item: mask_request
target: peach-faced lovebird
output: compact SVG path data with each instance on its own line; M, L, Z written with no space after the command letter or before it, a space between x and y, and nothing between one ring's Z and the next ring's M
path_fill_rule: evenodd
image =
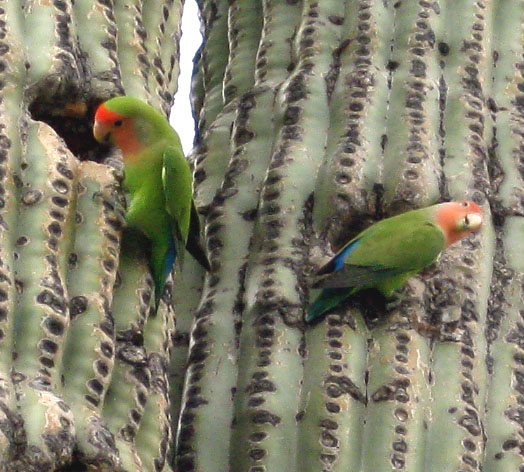
M368 228L344 245L331 260L316 272L316 280L312 287L323 288L322 292L310 307L305 321L311 321L319 317L345 299L363 289L374 288L379 290L388 298L393 292L403 286L407 279L435 261L444 248L470 234L479 230L483 222L481 209L473 202L462 201L444 203L404 213L378 222Z
M198 216L192 196L192 176L190 168L183 154L179 136L160 112L147 104L135 98L123 96L111 99L100 105L96 111L93 133L97 141L118 146L122 152L124 164L124 187L129 193L129 202L126 214L126 223L131 227L136 228L146 235L151 242L151 257L150 264L155 285L156 307L162 294L166 279L171 271L176 257L182 258L184 247L205 269L210 270L209 262L200 244L200 228Z

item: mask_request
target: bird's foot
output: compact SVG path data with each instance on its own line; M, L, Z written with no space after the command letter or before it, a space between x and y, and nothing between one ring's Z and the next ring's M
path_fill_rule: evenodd
M387 312L391 312L400 308L405 300L406 299L403 300L401 296L400 296L395 293L390 297L388 297L386 302L385 304L385 308Z

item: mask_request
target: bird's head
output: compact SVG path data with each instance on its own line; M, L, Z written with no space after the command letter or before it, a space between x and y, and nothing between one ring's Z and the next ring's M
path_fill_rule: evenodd
M476 232L481 228L483 221L482 211L476 203L469 201L461 201L457 202L449 202L439 205L437 211L437 222L444 232L446 239L446 246L450 245L470 234Z
M96 140L101 143L116 145L121 149L124 158L137 154L143 147L148 146L159 140L159 136L170 127L163 115L155 109L144 102L132 97L123 96L111 99L101 104L96 111L94 121L93 133Z

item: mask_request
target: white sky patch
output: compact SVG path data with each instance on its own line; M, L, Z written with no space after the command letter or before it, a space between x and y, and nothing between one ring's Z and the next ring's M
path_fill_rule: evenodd
M180 61L181 71L178 80L178 89L170 116L170 124L175 128L179 135L182 143L183 150L186 155L191 151L194 137L194 123L191 111L190 96L191 78L193 66L193 59L196 52L202 41L202 37L200 33L200 24L198 14L198 8L195 0L186 0L182 16L181 56Z

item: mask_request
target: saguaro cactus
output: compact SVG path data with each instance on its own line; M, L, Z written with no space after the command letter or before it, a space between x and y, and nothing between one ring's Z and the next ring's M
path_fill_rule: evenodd
M180 405L174 464L180 471L259 471L524 470L522 449L521 392L522 225L521 118L522 6L519 2L287 1L267 0L251 1L200 1L205 41L195 63L193 98L199 133L194 152L196 199L206 215L208 244L215 271L205 280L202 298L195 281L175 282L175 305L178 317L177 358L183 357L185 339L190 341L183 390L179 368L173 405ZM482 206L487 221L482 233L448 250L438 263L410 281L397 303L383 308L361 298L339 306L318 326L306 327L301 320L309 298L307 274L325 260L326 254L373 221L409 209L449 199L472 199Z
M211 471L502 471L524 471L522 405L523 215L522 129L524 100L522 2L323 0L200 0L199 5L205 41L195 61L192 97L198 132L192 156L196 200L205 222L212 273L205 275L190 257L173 281L172 300L167 294L156 317L150 313L152 285L142 238L122 230L119 160L96 145L90 133L93 110L100 101L122 92L139 97L168 112L176 88L180 1L87 0L38 2L0 1L0 470ZM342 243L374 220L442 200L468 198L483 206L486 222L483 232L448 249L437 263L409 282L396 303L383 306L364 298L346 301L313 328L302 322L310 298L308 274Z
M112 95L128 93L168 111L176 89L181 1L173 0L144 2L84 1L20 2L0 1L1 42L0 46L1 198L0 367L0 471L81 470L131 471L170 470L165 462L170 434L167 369L174 321L169 303L164 303L156 317L148 317L152 288L145 253L132 236L121 239L121 196L118 189L121 172L116 160L96 145L91 135L93 108Z

